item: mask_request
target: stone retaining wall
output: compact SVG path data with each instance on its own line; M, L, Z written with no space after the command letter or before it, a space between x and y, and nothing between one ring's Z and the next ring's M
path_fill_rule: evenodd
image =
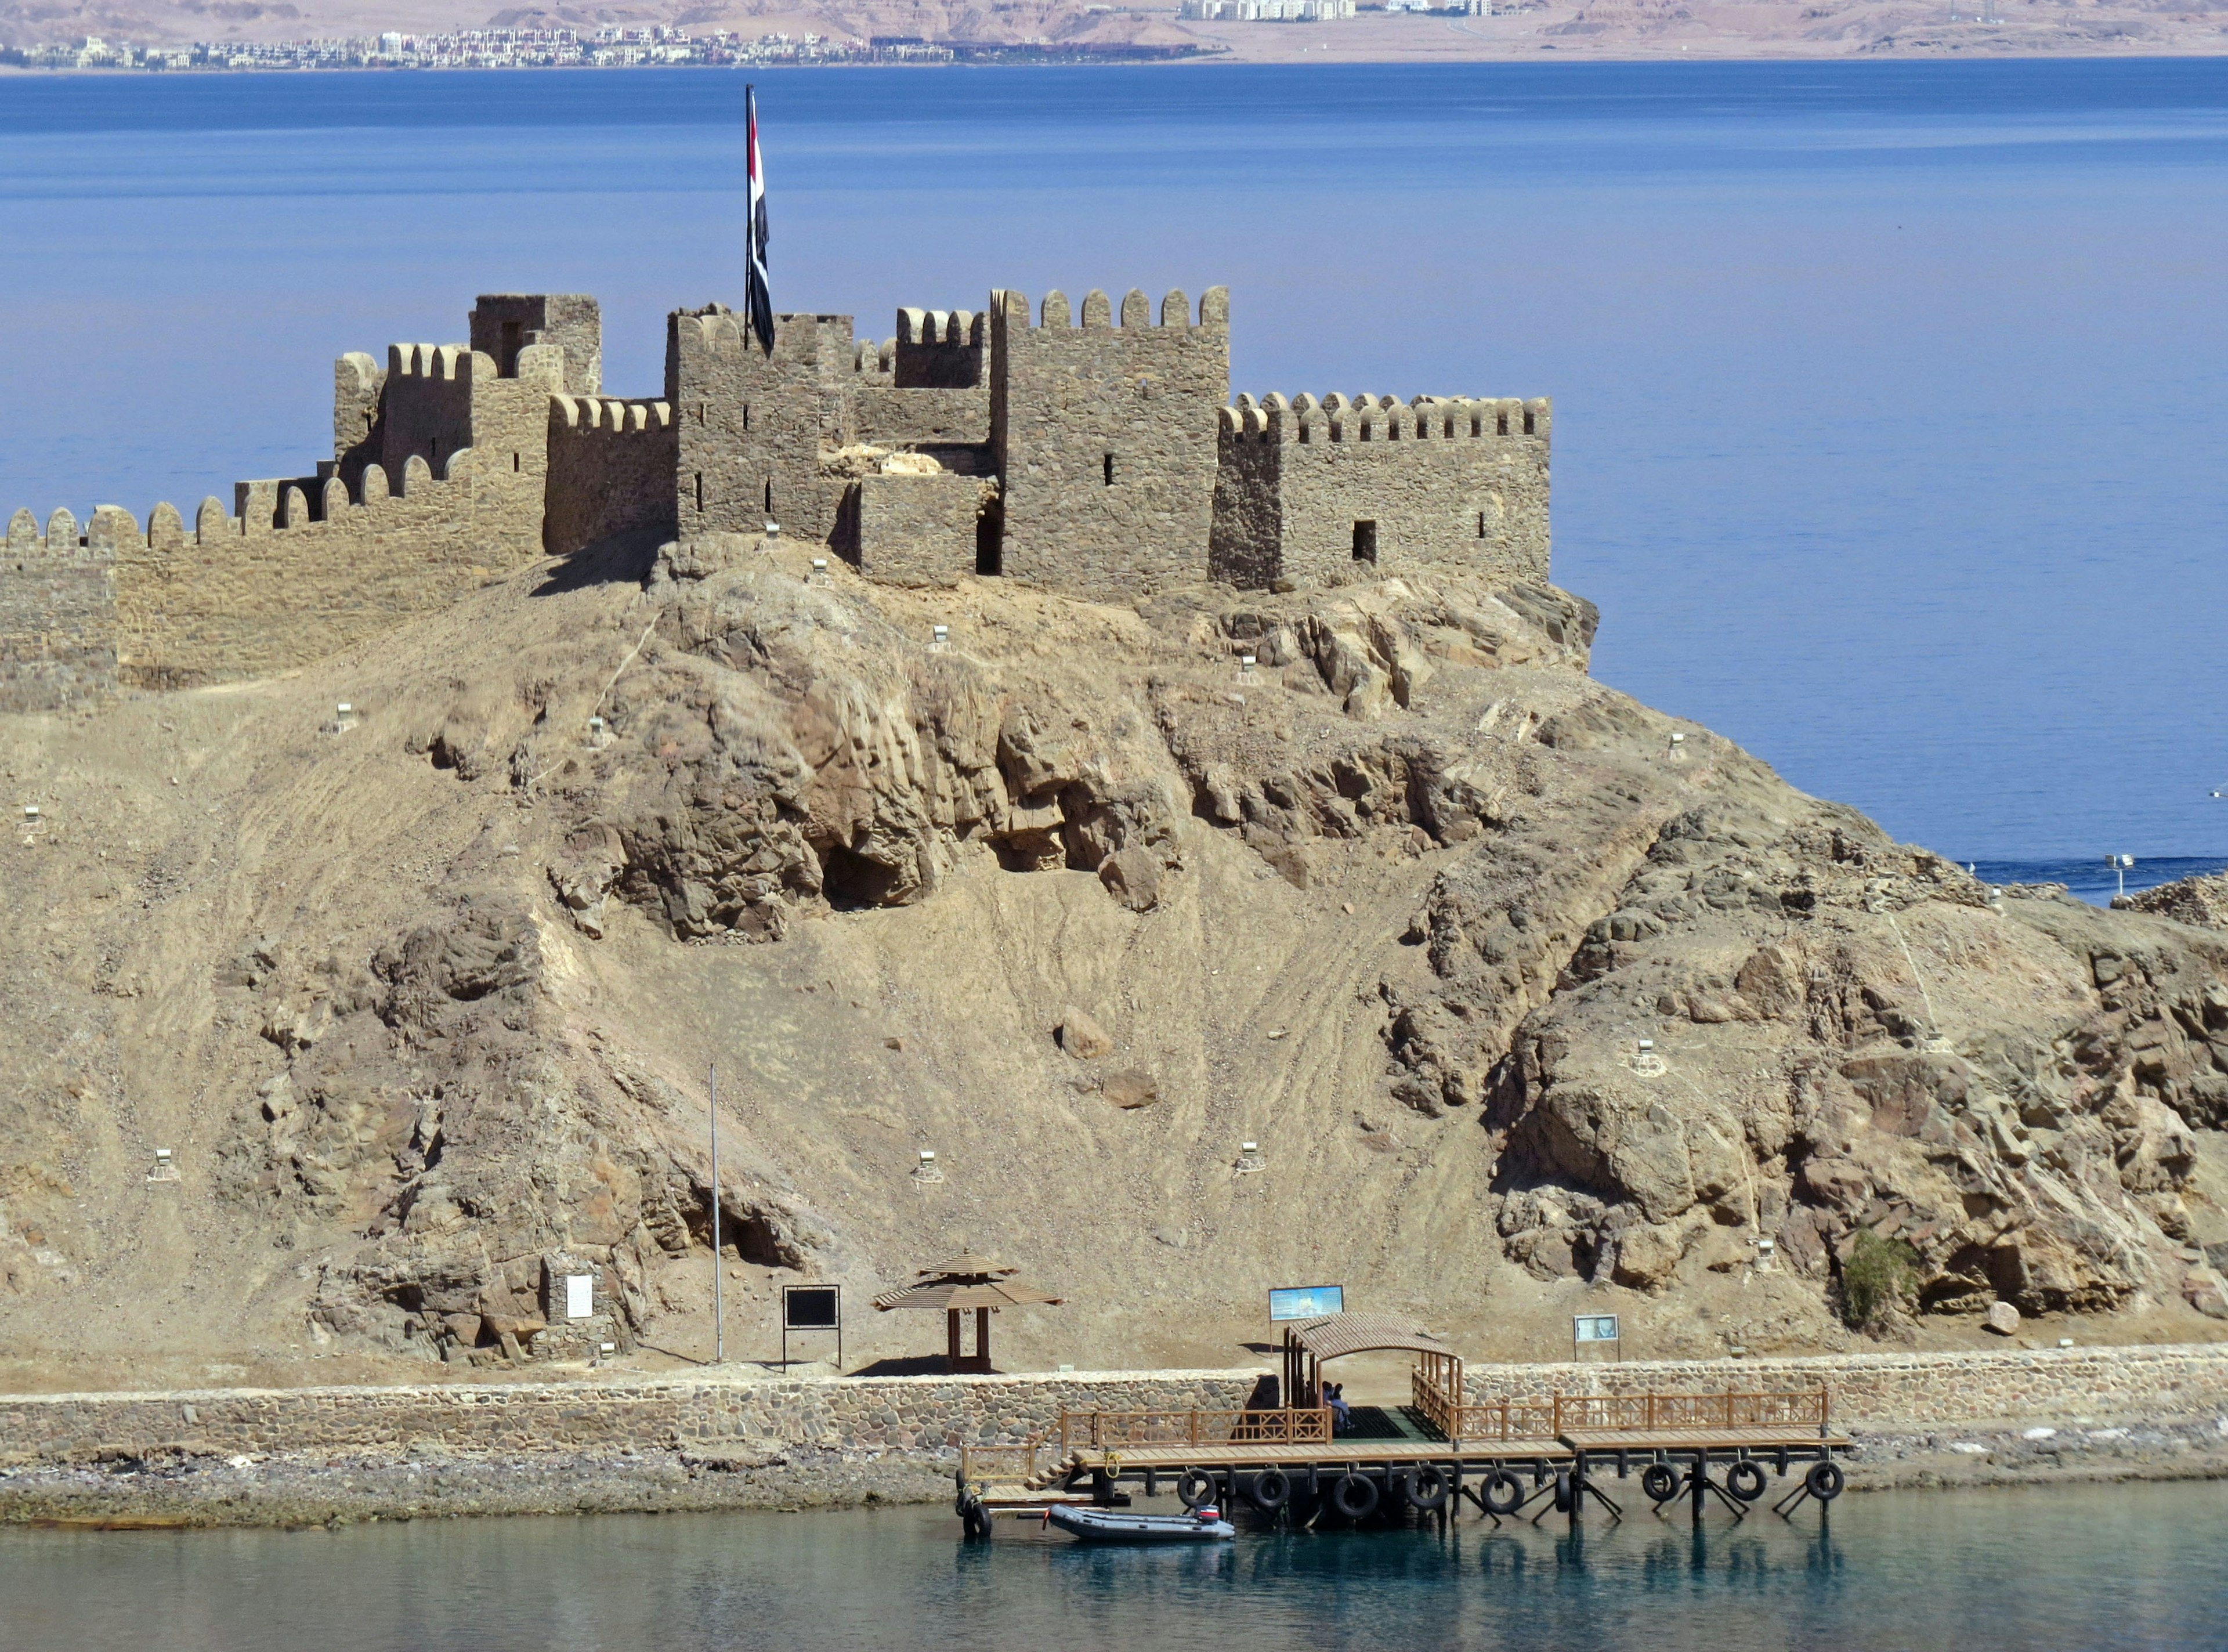
M2228 1344L1993 1350L1977 1353L1892 1353L1772 1359L1468 1366L1464 1383L1471 1402L1543 1399L1553 1394L1619 1394L1645 1393L1776 1392L1828 1386L1833 1424L1841 1428L1894 1428L1953 1422L2009 1422L2074 1417L2160 1418L2228 1411Z
M1056 1437L1061 1409L1229 1408L1243 1404L1258 1379L1256 1372L1182 1371L1052 1375L764 1380L690 1377L504 1384L223 1390L0 1396L0 1460L89 1455L108 1448L136 1452L172 1444L247 1454L326 1449L394 1450L419 1442L464 1451L809 1445L866 1455L950 1456L964 1444L1023 1444L1033 1433Z
M1245 1403L1260 1377L1253 1371L1250 1370L791 1380L619 1377L560 1382L0 1396L0 1462L183 1445L233 1453L402 1448L413 1444L487 1452L806 1445L866 1457L947 1458L962 1444L1020 1444L1034 1434L1056 1435L1060 1410L1230 1408ZM2184 1418L2228 1412L2228 1345L1942 1354L1879 1354L1755 1361L1474 1366L1467 1372L1472 1400L1591 1393L1770 1391L1828 1386L1837 1426L1879 1431L1940 1424Z

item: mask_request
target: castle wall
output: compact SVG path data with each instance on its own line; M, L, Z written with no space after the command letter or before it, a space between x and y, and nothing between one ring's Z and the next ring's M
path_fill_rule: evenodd
M951 311L900 309L891 356L893 381L897 388L978 389L986 387L985 362L988 317L964 311Z
M677 528L674 482L679 435L669 404L560 395L548 400L548 483L542 529L544 551L563 557L616 534L635 531L661 541L675 537Z
M1156 326L1145 295L1134 290L1124 298L1118 329L1105 294L1093 291L1082 302L1080 325L1072 325L1065 296L1049 292L1034 327L1023 294L995 293L992 323L992 445L1004 484L1002 572L1078 594L1140 596L1205 573L1216 481L1217 419L1229 385L1227 290L1208 289L1194 325L1184 294L1168 293Z
M985 484L973 475L869 475L853 483L839 517L847 532L838 534L839 546L867 577L902 586L951 586L976 569L977 524Z
M1273 395L1263 404L1222 410L1219 451L1222 471L1210 559L1213 577L1240 586L1319 585L1353 576L1358 565L1377 573L1445 563L1543 580L1547 575L1551 405L1544 400L1419 399L1410 406L1368 398L1284 400Z
M112 695L117 688L116 613L112 583L113 548L81 543L78 525L67 509L54 512L44 535L29 509L18 509L7 525L4 560L0 560L0 712L48 711L94 706Z
M909 310L899 311L897 336L878 345L871 339L858 342L848 394L851 440L887 448L926 452L949 471L986 477L996 471L989 445L990 399L987 367L988 315Z
M128 686L170 688L265 675L329 656L409 617L454 601L497 570L484 557L490 537L480 529L476 456L467 451L451 455L439 480L419 457L406 461L399 488L390 492L383 469L368 465L354 498L338 476L322 483L322 515L313 520L307 495L297 483L240 483L239 514L229 515L214 497L203 502L189 530L174 506L157 505L144 535L126 512L116 511L114 584L119 679Z
M1218 464L1208 554L1210 576L1217 581L1247 589L1271 589L1282 575L1283 534L1282 495L1282 444L1267 439L1267 430L1258 416L1250 430L1244 418L1226 408L1219 418Z
M778 316L771 355L761 349L740 317L718 307L701 313L675 312L669 319L667 391L679 431L675 517L680 533L758 531L771 519L800 537L827 539L847 482L820 475L819 456L823 442L839 446L853 439L848 391L858 368L848 317L809 315Z
M389 478L400 476L413 458L420 459L437 475L443 472L449 455L469 449L477 455L477 526L483 539L483 560L496 568L514 567L542 554L544 505L547 490L551 397L560 391L565 368L560 350L547 344L521 349L515 377L503 378L493 356L459 346L393 346L384 381L376 461ZM340 473L354 490L361 484L343 466ZM323 501L312 497L313 515Z

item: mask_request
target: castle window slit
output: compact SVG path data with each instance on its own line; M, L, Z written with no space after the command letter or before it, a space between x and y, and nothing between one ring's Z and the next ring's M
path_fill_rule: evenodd
M695 506L697 512L701 514L704 509L704 494L702 473L699 472L694 476L695 498Z
M1115 483L1115 455L1110 452L1104 455L1103 464L1104 485L1110 487Z
M769 520L772 519L774 509L774 496L771 478L765 481L764 490L764 509Z
M513 469L515 473L520 472L522 469L522 455L518 452L515 451L512 456L513 461Z
M1482 540L1487 537L1487 514L1481 510L1478 514L1476 536Z
M1523 415L1523 433L1529 435L1535 434L1535 416L1533 411L1527 409Z
M1378 559L1377 523L1373 521L1356 521L1353 527L1353 560L1376 564Z

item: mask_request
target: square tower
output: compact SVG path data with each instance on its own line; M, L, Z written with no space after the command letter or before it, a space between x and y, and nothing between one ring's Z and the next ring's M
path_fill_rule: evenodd
M1146 295L1133 289L1124 298L1117 328L1107 295L1095 290L1083 299L1079 327L1062 293L1047 293L1034 327L1025 294L1000 291L992 298L991 435L993 458L1002 483L1002 531L996 560L999 573L1090 596L1143 596L1171 584L1205 578L1216 480L1219 411L1229 394L1227 289L1207 290L1195 323L1185 293L1167 294L1156 326Z
M746 318L716 304L701 311L675 311L668 318L667 394L679 432L676 482L678 531L684 536L701 532L757 532L770 520L802 537L826 539L833 529L844 482L821 476L821 448L842 446L850 437L857 367L851 317L803 314L777 315L773 349L768 353L750 333Z
M470 318L471 349L495 359L500 378L516 378L521 350L536 344L555 345L563 355L562 393L577 396L600 395L600 311L597 299L584 294L483 294L478 297Z

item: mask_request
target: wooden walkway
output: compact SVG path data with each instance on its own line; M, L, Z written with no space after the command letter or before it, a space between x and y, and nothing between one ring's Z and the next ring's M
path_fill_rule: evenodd
M1514 1466L1540 1476L1614 1461L1620 1473L1651 1463L1732 1462L1754 1454L1784 1471L1789 1460L1828 1460L1850 1448L1848 1437L1828 1428L1827 1393L1557 1397L1542 1401L1455 1405L1430 1383L1419 1380L1415 1405L1354 1407L1350 1428L1335 1432L1328 1409L1062 1413L1060 1437L1019 1447L978 1448L963 1453L962 1476L998 1503L1040 1500L1054 1487L1071 1493L1087 1484L1103 1495L1124 1479L1158 1480L1193 1470L1226 1479L1274 1469L1319 1476L1371 1473L1387 1479L1431 1463L1456 1475ZM1463 1437L1449 1438L1448 1424L1463 1428Z

